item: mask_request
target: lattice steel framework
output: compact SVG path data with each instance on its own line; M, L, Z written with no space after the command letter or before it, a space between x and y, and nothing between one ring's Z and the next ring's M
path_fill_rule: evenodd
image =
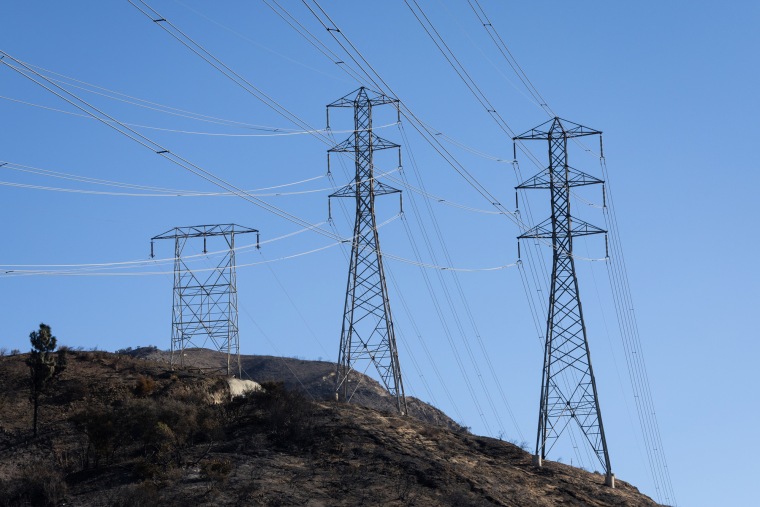
M336 376L336 398L349 401L355 389L349 389L349 375L361 363L368 367L374 364L386 389L395 397L398 410L401 414L406 414L406 403L380 247L375 214L375 196L401 192L375 179L373 153L378 150L398 149L400 166L400 146L377 136L372 131L372 111L375 106L390 104L396 106L398 116L398 101L362 87L327 106L327 121L329 129L329 113L331 108L354 108L354 133L343 142L328 150L328 168L331 153L342 152L353 153L355 162L355 180L328 197L353 197L355 201L355 221Z
M175 246L171 351L171 366L184 366L185 350L189 347L206 347L210 340L213 349L227 354L227 376L236 372L238 379L241 375L235 259L235 236L241 234L256 233L258 246L259 231L233 224L221 224L184 227L177 227L151 238L151 257L153 257L153 244L155 240L174 239ZM226 247L222 258L214 268L194 271L182 256L188 240L192 238L203 238L203 253L207 254L207 240L212 237L221 237Z
M553 250L553 263L540 402L540 412L534 461L540 466L542 461L572 420L578 424L605 471L607 484L615 487L603 425L580 298L573 254L573 237L607 233L606 231L572 216L570 212L570 188L579 186L602 184L602 180L572 168L568 164L567 143L570 138L595 135L601 136L601 132L555 117L551 120L514 138L514 140L548 140L549 167L515 188L518 189L549 189L551 196L551 217L523 234L518 239L533 238L551 239Z

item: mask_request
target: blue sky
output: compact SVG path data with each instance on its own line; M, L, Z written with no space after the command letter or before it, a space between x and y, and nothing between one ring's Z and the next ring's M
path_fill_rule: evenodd
M603 131L607 164L651 390L675 492L679 505L748 505L760 445L747 429L758 413L750 376L759 347L753 317L759 306L754 254L759 245L749 223L760 178L751 134L758 114L757 25L760 6L750 1L717 7L711 2L486 2L481 3L524 71L552 109L562 117ZM103 276L109 269L93 269L94 276L60 276L61 267L18 267L148 260L150 237L176 226L232 222L261 230L263 247L238 252L241 347L244 352L336 360L347 269L346 257L327 239L297 226L236 197L175 197L87 194L80 191L150 193L19 171L23 166L136 185L207 192L219 190L94 120L39 107L81 112L6 66L0 66L1 160L15 164L0 169L4 272L0 297L0 347L27 349L28 335L41 321L50 325L62 344L110 350L142 344L169 348L172 282L169 264L138 265L129 276ZM334 184L326 175L326 145L308 134L280 135L295 126L195 56L126 2L8 2L0 48L17 59L67 77L67 89L153 140L241 188L290 193L263 199L314 224L327 221L327 195L350 179L350 161L333 165ZM457 279L476 325L473 329L450 272L426 270L434 290L428 293L420 267L389 258L386 263L407 393L435 403L477 433L534 442L542 355L517 268L460 272ZM324 9L405 104L420 118L459 144L445 144L472 175L510 209L514 200L511 142L460 81L403 2L365 3L325 2ZM261 2L161 1L149 4L246 79L316 129L324 128L326 105L360 85L312 47ZM382 246L387 255L413 260L410 236L424 245L423 229L432 239L432 252L422 249L422 261L467 269L514 264L518 228L487 203L407 124L400 130L391 111L378 110L375 123L381 136L404 145L404 173L410 183L469 211L405 190L405 217L399 219L397 199L385 196L378 206ZM657 497L646 462L604 264L579 261L579 280L613 467L618 477ZM495 108L518 134L547 120L547 114L531 100L466 3L429 1L418 2ZM335 52L345 55L301 3L287 2L287 10ZM573 205L579 217L604 227L598 191L590 188ZM570 165L601 177L597 155L571 146ZM445 283L466 331L445 336L450 312L441 283ZM345 110L330 116L336 140L344 139L353 119ZM588 258L604 257L604 244L589 240L576 243L576 251ZM537 220L548 214L548 196L536 190L528 197ZM350 216L334 203L335 228L350 235ZM158 111L166 106L225 120L204 121ZM113 91L152 102L152 109L113 99ZM490 373L487 355L514 415L513 423ZM539 170L524 156L517 156L526 178ZM382 172L395 169L395 161L382 155L375 162ZM473 399L455 358L459 353L478 402ZM172 256L170 243L155 245L158 260ZM577 464L570 448L549 457ZM18 277L22 269L43 269L51 274ZM529 148L543 162L546 147L535 143ZM430 301L443 300L444 324ZM214 256L197 260L200 267L213 266ZM249 125L278 127L278 135ZM64 193L30 186L77 190ZM446 248L436 238L436 223Z

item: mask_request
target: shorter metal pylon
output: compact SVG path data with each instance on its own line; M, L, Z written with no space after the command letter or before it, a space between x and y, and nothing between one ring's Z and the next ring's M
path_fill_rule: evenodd
M153 244L154 240L173 239L175 244L171 352L171 366L184 366L185 350L189 347L210 348L227 354L226 375L241 374L235 260L235 236L239 234L256 233L258 248L259 231L233 224L176 227L151 239L151 257L154 257ZM212 270L192 270L182 256L187 242L190 238L203 238L203 254L207 253L207 240L213 237L222 237L226 246L222 258Z

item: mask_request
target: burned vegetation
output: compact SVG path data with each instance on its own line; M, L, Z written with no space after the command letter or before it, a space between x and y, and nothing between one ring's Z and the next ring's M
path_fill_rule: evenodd
M322 384L329 381L330 364L291 359L287 367L301 373L303 385L298 390L286 379L277 382L275 363L262 361L248 371L263 387L232 398L228 379L207 372L171 369L144 350L118 354L69 350L67 367L39 400L38 435L33 434L33 407L30 399L28 353L0 358L0 505L83 505L87 506L216 505L318 506L347 505L435 506L446 505L600 505L652 506L657 504L621 480L616 490L603 487L604 476L554 463L535 469L527 452L507 442L473 435L438 415L426 422L424 414L438 414L431 406L422 411L422 401L413 415L403 417L383 408L383 399L372 400L373 388L364 393L365 405L327 401Z

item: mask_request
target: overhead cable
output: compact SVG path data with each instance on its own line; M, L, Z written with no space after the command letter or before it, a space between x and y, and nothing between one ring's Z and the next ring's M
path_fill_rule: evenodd
M31 68L4 51L0 51L0 62L79 109L96 118L106 125L165 159L207 181L227 190L273 214L304 227L312 226L309 222L251 195L212 173L185 159L122 123L41 75ZM320 228L311 228L316 232L329 238L336 239L332 233ZM9 60L16 64L11 64Z

